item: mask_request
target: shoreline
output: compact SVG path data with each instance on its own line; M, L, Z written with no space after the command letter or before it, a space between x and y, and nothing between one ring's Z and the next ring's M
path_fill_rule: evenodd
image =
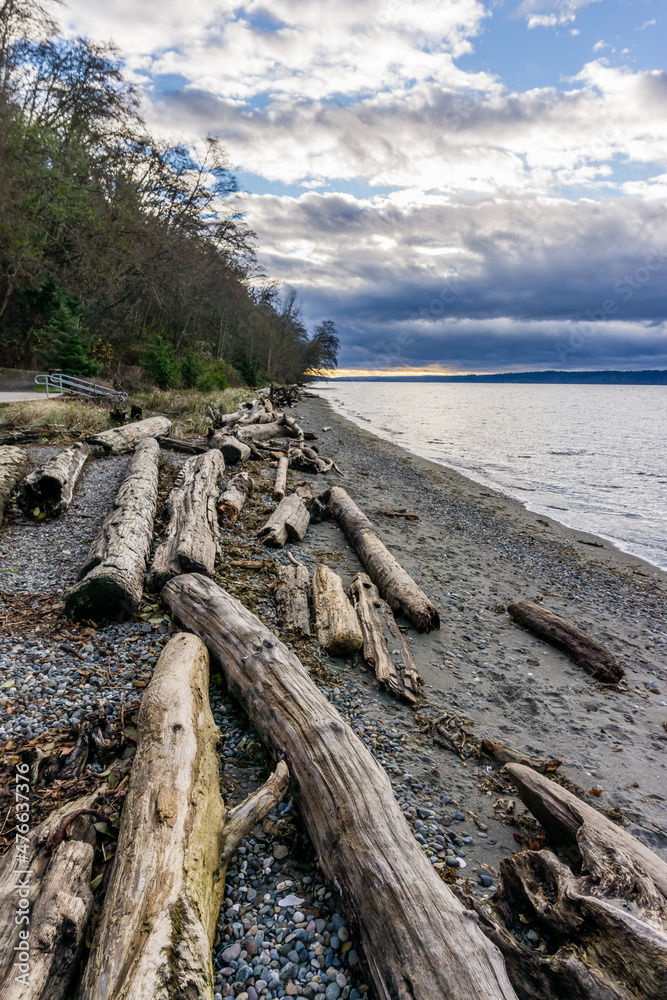
M667 573L606 543L601 549L599 538L528 510L520 501L475 482L457 471L422 457L361 428L320 396L303 400L298 407L306 428L316 431L321 453L333 458L346 474L340 481L370 518L385 543L440 609L442 630L424 636L409 630L411 645L430 700L470 719L480 737L505 743L520 752L564 760L561 772L584 789L604 790L589 800L598 808L620 808L630 822L629 830L667 859L667 800L657 796L667 743ZM567 657L514 624L505 611L508 602L536 598L608 647L626 668L627 683L618 690L603 688ZM347 545L342 553L339 529L327 522L312 526L300 548L309 567L333 552L332 565L348 585L361 566ZM460 761L447 754L437 762L445 784L470 803L474 794L473 773L462 778ZM378 514L379 507L418 513L419 521L390 518Z
M320 398L330 406L332 411L359 430L369 434L399 449L407 455L440 469L447 469L466 480L503 497L517 502L528 511L540 517L549 519L552 523L568 530L585 536L592 545L595 539L602 541L622 555L639 562L648 569L659 571L667 580L667 565L663 566L644 556L623 547L622 542L612 536L571 526L543 509L532 509L530 500L514 495L509 491L514 490L518 493L530 491L518 486L503 487L483 474L475 475L474 470L461 468L443 459L436 459L412 450L396 441L388 431L386 437L381 427L371 427L371 420L360 415L356 417L344 412L346 408L338 409L325 395ZM314 386L312 392L318 388Z

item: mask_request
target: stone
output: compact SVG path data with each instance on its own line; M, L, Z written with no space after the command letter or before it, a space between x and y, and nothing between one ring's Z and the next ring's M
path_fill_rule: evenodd
M276 844L273 848L273 856L275 860L281 860L289 854L289 850L287 846L283 844Z
M241 953L241 945L238 943L234 943L222 951L222 958L225 963L228 964L232 961L237 961Z
M326 988L325 993L326 1000L339 1000L341 989L336 982L333 982L328 984Z

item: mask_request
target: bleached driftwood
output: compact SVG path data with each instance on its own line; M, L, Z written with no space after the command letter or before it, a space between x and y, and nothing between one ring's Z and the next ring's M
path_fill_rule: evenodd
M380 597L377 589L366 574L358 573L347 591L357 614L363 636L363 656L366 663L373 667L378 683L392 694L414 705L420 697L422 681L406 640L396 624L392 611ZM390 654L390 647L396 656Z
M276 473L275 482L273 493L273 498L280 501L284 498L287 487L287 482L288 460L287 456L281 456L278 461L278 465Z
M566 653L571 659L598 680L612 684L617 683L624 675L624 669L608 650L564 619L530 601L524 601L508 605L507 611L513 619L540 638Z
M358 930L367 968L378 997L387 1000L516 1000L499 953L441 879L417 843L395 799L393 789L383 769L317 686L299 661L258 618L208 578L194 574L174 578L162 592L175 617L201 636L220 662L233 696L243 705L263 739L285 757L298 788L300 810L325 875L337 888L350 921Z
M318 640L321 646L333 655L344 656L355 652L362 647L363 637L355 611L345 593L341 577L324 564L318 564L313 575L312 590Z
M235 524L246 500L252 493L254 485L253 479L247 473L243 472L237 474L231 479L222 495L218 510L229 526Z
M24 474L28 466L28 457L25 451L18 447L9 445L0 447L0 526L1 524L12 493Z
M310 579L307 567L301 563L297 565L282 565L278 567L278 580L275 592L275 599L279 622L282 629L291 630L299 630L306 635L311 635L309 605Z
M251 449L246 443L230 434L219 431L211 436L208 441L209 448L214 449L218 449L223 454L225 461L231 464L235 464L247 461L251 454Z
M150 590L160 591L170 577L186 572L201 572L211 576L219 550L219 533L216 507L221 481L225 468L225 463L221 451L211 450L188 459L180 471L166 504L169 520L162 540L156 549L151 567L147 577L147 584Z
M37 510L51 516L59 514L66 510L72 501L74 489L89 455L88 449L84 444L78 443L59 453L28 475L20 486L17 497L17 504L25 514L33 513Z
M202 642L191 634L178 634L164 648L142 701L139 717L137 749L124 806L113 869L80 994L82 1000L170 1000L180 997L213 1000L211 950L224 890L226 867L241 839L282 797L288 786L288 770L282 761L264 787L228 813L221 798L217 746L220 735L211 711L208 698L209 670L208 654Z
M300 541L304 538L310 521L309 513L302 499L295 494L291 494L280 501L270 518L256 536L268 546L283 548L287 540Z
M86 561L79 574L79 581L67 595L65 606L67 615L74 618L108 618L135 612L141 599L144 579L152 541L153 524L157 500L159 445L152 437L139 440L113 505L89 551Z
M135 443L139 440L146 438L156 438L167 435L173 423L164 416L158 415L156 416L88 436L86 439L89 444L103 447L107 454L117 455L132 451Z
M440 619L438 611L412 578L383 544L371 522L342 487L333 487L320 498L327 503L333 517L344 532L379 592L395 613L402 614L410 620L419 631L430 631L440 627Z

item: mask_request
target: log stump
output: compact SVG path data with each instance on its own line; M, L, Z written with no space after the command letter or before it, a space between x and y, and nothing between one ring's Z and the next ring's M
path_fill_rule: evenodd
M74 489L89 455L88 449L84 444L78 443L71 447L65 449L28 475L20 486L17 498L17 504L24 514L44 513L49 516L55 516L65 511L72 501Z
M351 655L363 646L363 638L355 610L345 594L341 577L324 564L318 564L313 575L312 590L318 641L323 648L332 655L341 656Z
M23 477L28 466L28 457L25 451L15 446L0 446L0 526L13 491Z
M288 540L295 541L302 541L305 536L310 520L310 516L303 500L295 494L291 494L280 501L267 522L256 535L265 545L282 549Z
M234 526L247 499L252 493L254 486L254 482L251 476L243 472L232 477L222 495L218 509L228 526Z

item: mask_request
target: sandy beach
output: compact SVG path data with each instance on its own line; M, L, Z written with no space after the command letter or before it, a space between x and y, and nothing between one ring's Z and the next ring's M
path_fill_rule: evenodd
M435 603L441 613L442 629L425 636L409 630L417 665L425 681L426 710L454 712L472 721L474 734L525 753L564 760L560 771L584 790L597 789L587 799L599 808L621 810L630 832L667 858L667 676L667 574L589 535L569 529L548 518L531 513L518 502L368 434L332 410L324 399L304 399L299 408L304 426L317 432L321 452L334 458L346 475L340 482L366 512L389 547ZM450 796L484 820L496 845L480 853L480 861L517 848L509 827L495 823L494 797L479 787L486 771L425 740L413 743L420 732L413 713L377 691L376 712L378 720L389 710L413 744L412 775L434 802ZM597 683L567 657L513 623L505 609L510 602L523 599L538 600L607 646L625 666L627 682L614 691ZM301 548L310 565L327 556L347 585L361 566L334 524L312 525ZM382 508L412 512L420 518L412 522L376 513Z

